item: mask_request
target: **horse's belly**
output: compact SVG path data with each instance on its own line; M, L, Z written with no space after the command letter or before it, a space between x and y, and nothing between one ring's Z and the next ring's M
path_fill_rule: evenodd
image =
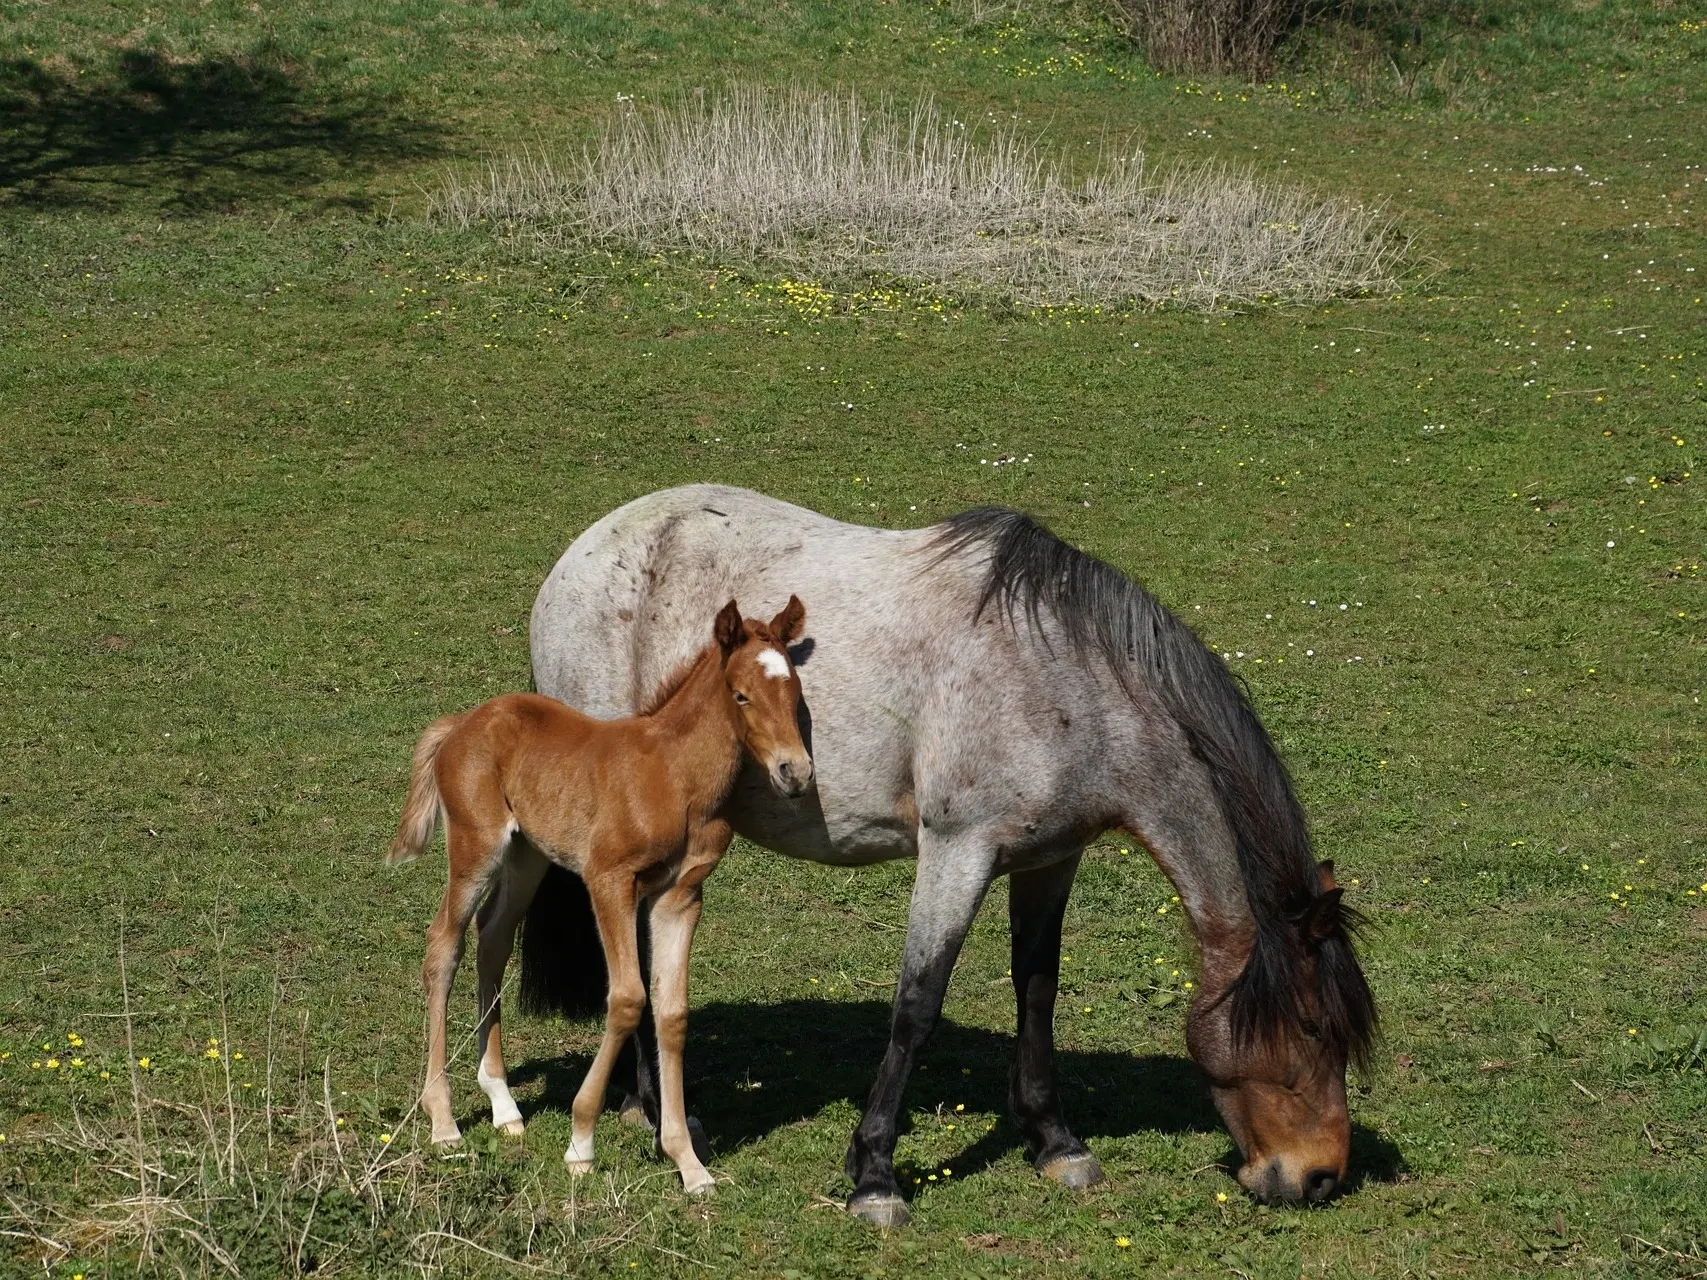
M748 840L786 856L832 865L859 866L917 856L916 829L899 803L881 787L855 794L842 793L839 788L817 789L800 798L778 796L758 770L744 769L727 811L736 830Z

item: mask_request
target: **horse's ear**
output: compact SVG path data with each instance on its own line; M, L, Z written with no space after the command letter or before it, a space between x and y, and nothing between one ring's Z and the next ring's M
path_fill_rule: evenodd
M714 623L714 637L726 656L740 644L743 627L743 621L737 602L732 598L718 614Z
M1334 890L1337 886L1334 875L1334 862L1330 859L1319 861L1319 871L1322 890L1325 892Z
M1341 908L1342 889L1336 887L1328 890L1312 899L1301 915L1299 925L1304 942L1311 947L1318 946L1340 928L1342 923Z
M787 604L770 623L770 629L781 644L785 647L791 644L798 638L804 623L806 614L805 607L796 595L791 595Z

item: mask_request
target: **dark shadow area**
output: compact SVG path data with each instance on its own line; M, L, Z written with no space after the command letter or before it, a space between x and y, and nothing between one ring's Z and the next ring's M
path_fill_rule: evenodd
M231 209L246 201L300 193L315 183L386 160L427 158L444 152L445 130L400 116L394 106L376 97L330 97L309 72L269 48L234 57L182 62L152 49L124 49L107 69L48 66L27 58L0 63L0 202L45 208L123 203L141 196L153 209L189 212ZM342 197L335 202L360 207L360 198Z
M686 1061L688 1107L702 1122L716 1152L728 1152L844 1100L861 1110L888 1041L891 1010L887 1002L796 1001L778 1004L719 1003L693 1010ZM1219 1132L1222 1126L1199 1070L1187 1057L1063 1051L1057 1055L1056 1072L1069 1125L1080 1138L1122 1137L1141 1132ZM930 1040L906 1092L907 1109L964 1108L1005 1116L1013 1036L944 1021ZM586 1058L533 1059L511 1067L512 1084L543 1083L543 1096L530 1110L568 1111L589 1062ZM1352 1166L1346 1188L1393 1180L1404 1166L1401 1152L1384 1136L1354 1124ZM1023 1144L1017 1129L1006 1120L952 1159L957 1178L980 1171ZM1230 1142L1223 1162L1230 1175L1238 1166L1237 1151ZM620 1102L623 1075L613 1077L612 1105Z

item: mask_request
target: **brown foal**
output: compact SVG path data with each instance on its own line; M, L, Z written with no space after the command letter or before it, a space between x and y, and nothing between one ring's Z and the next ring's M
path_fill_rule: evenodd
M659 1052L660 1144L693 1194L709 1190L713 1180L693 1150L685 1117L682 1066L690 946L701 910L702 885L731 842L731 828L721 815L747 752L765 769L778 792L798 796L812 783L812 766L799 726L800 683L787 651L804 623L805 609L795 596L769 624L744 618L733 600L715 617L711 643L660 690L645 714L598 721L540 694L509 694L431 724L416 746L409 793L388 863L416 858L444 817L450 883L429 931L423 973L428 1012L428 1060L422 1100L437 1144L459 1141L446 1070L446 1008L469 922L479 908L479 1081L493 1103L494 1121L505 1133L521 1134L523 1121L508 1090L500 1037L500 991L515 931L551 861L582 877L592 902L609 975L606 1024L600 1048L573 1103L573 1136L564 1160L575 1173L592 1168L595 1126L615 1058L642 1018L646 999L636 933L637 909L650 900L652 996Z

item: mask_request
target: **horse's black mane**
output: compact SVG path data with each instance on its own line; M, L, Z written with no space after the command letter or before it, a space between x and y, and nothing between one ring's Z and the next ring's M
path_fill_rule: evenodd
M1242 691L1220 659L1151 595L1116 569L1062 541L1029 516L1003 507L983 507L952 517L942 525L935 544L944 555L982 546L991 558L976 613L995 604L1017 627L1019 613L1040 637L1046 612L1075 653L1101 655L1129 693L1140 682L1158 696L1208 770L1232 832L1257 935L1247 965L1227 994L1234 1035L1249 1043L1282 1031L1304 1032L1304 955L1299 926L1324 890L1303 813L1284 765ZM1377 1015L1349 937L1359 918L1349 909L1315 951L1315 1035L1356 1062L1364 1061L1373 1037Z

